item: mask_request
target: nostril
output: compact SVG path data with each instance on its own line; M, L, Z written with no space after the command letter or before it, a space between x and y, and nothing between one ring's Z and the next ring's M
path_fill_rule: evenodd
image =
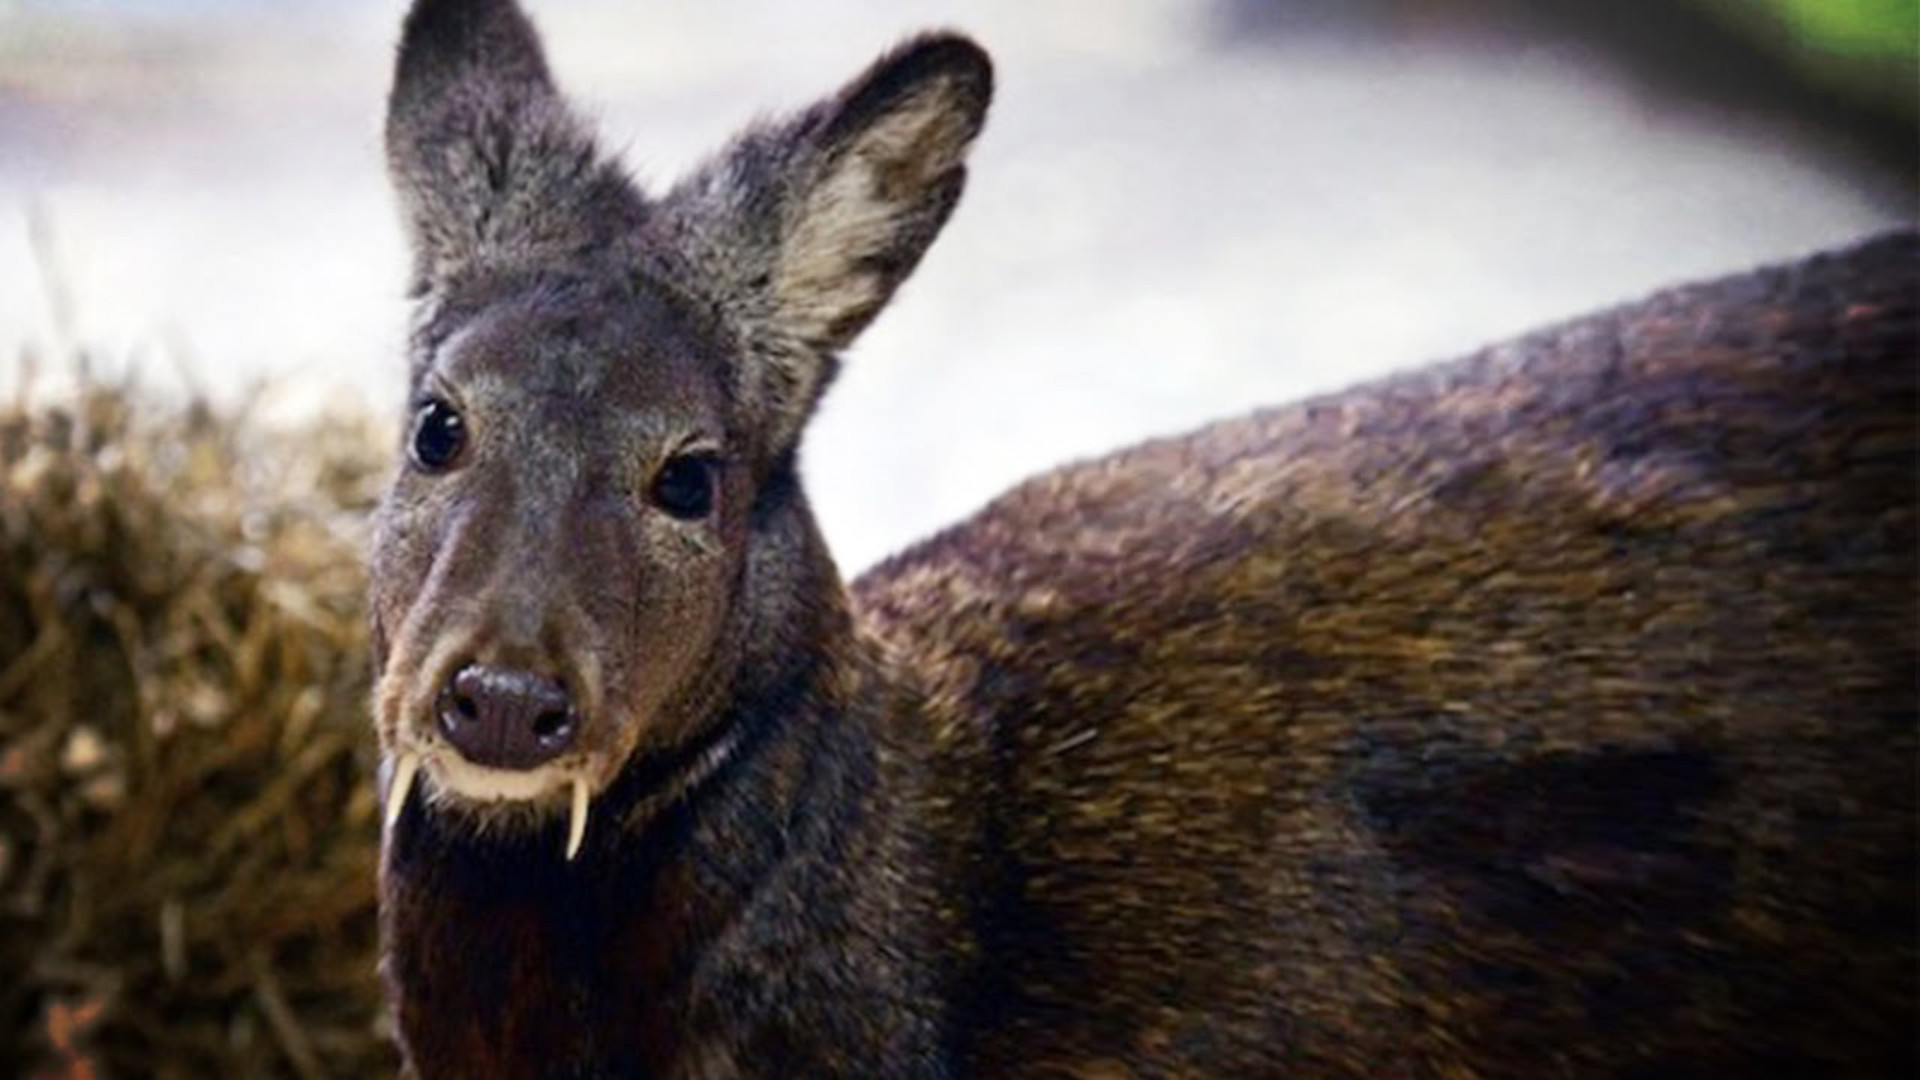
M536 737L545 743L565 738L571 731L573 717L569 712L558 710L549 710L540 714L535 720L533 727Z
M443 691L435 710L438 727L443 734L458 742L473 734L477 727L478 711L476 703L470 697Z

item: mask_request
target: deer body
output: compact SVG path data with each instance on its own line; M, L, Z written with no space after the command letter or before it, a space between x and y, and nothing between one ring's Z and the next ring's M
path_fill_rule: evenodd
M992 85L984 54L961 38L919 39L813 110L755 129L685 184L649 200L601 158L554 93L531 29L512 3L420 0L407 20L389 123L389 150L420 258L409 455L380 513L373 562L377 718L391 784L381 888L388 979L407 1063L421 1077L1569 1077L1742 1075L1763 1063L1834 1075L1885 1075L1913 1067L1915 797L1917 236L1900 234L1797 264L1673 291L1465 359L1055 470L844 587L813 523L794 467L798 435L845 345L911 269L954 205Z

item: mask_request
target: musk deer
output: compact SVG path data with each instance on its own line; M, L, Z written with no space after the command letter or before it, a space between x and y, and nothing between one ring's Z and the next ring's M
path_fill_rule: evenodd
M381 876L385 972L405 1059L420 1077L1542 1078L1912 1074L1915 1000L1916 387L1918 235L1906 231L1625 305L1476 355L1059 468L844 586L811 517L796 467L803 426L847 346L912 269L954 208L993 87L987 55L951 33L911 39L819 105L754 127L676 187L644 195L558 97L533 29L510 0L418 0L405 20L386 138L417 261L405 458L377 515L370 588L387 815Z

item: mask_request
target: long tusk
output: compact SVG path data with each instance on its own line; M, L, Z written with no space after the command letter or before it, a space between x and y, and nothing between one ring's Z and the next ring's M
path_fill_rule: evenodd
M588 818L589 796L587 781L583 778L576 777L572 783L572 798L566 854L567 861L573 860L581 846Z
M416 777L420 763L419 755L411 752L403 752L398 756L392 781L389 787L385 812L385 826L390 832L400 816Z

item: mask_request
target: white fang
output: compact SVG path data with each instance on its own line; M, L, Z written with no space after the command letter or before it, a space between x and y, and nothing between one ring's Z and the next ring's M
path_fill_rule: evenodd
M411 752L403 752L398 755L392 780L388 791L385 812L385 826L390 831L398 820L414 782L420 765L420 756Z
M572 797L568 837L566 849L566 858L569 862L575 857L582 843L587 822L589 803L588 783L584 778L576 777L572 782Z

